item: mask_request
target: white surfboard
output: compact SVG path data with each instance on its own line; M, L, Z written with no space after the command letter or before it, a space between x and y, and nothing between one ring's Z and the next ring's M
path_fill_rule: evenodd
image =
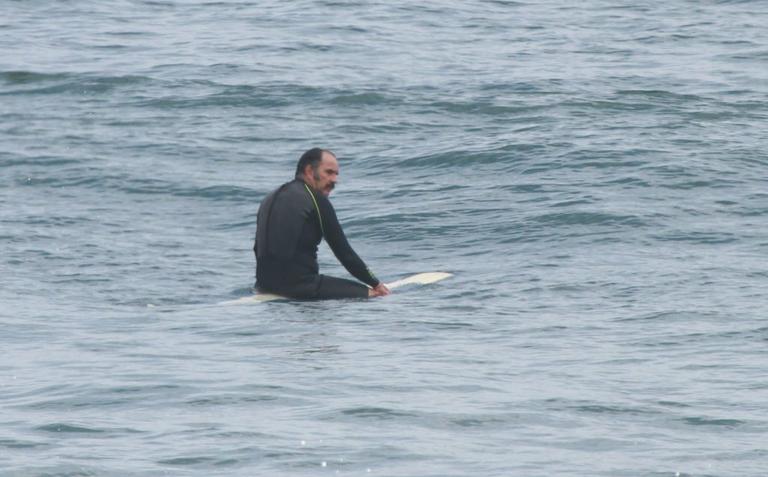
M451 277L452 273L440 272L427 272L413 275L386 284L390 291L407 285L424 285L434 283L442 280ZM258 292L252 295L229 301L218 303L221 305L241 305L266 302L276 300L287 299L286 297L274 294Z

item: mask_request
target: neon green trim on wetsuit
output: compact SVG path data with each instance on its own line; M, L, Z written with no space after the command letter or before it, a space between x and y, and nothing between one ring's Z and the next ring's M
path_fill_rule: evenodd
M314 195L307 184L305 183L304 185L311 198L314 204L318 217L321 229L321 232L324 237L325 235L324 230L323 223L320 211Z

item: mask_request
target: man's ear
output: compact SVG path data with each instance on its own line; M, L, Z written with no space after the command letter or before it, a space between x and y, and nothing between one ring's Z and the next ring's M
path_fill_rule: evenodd
M303 172L306 178L306 176L312 177L313 176L313 172L312 167L309 163L308 165L306 165L303 171Z

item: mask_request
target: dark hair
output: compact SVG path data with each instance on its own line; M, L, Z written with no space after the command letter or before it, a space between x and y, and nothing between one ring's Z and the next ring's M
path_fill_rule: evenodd
M312 148L304 153L298 161L296 169L295 178L299 179L303 177L304 170L309 164L315 172L316 171L322 159L322 154L325 152L330 154L336 157L334 153L328 150L319 148Z

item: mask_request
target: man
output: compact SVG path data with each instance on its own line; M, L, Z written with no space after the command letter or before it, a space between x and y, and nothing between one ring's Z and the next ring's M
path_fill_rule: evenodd
M357 298L383 296L391 291L372 274L347 241L328 197L338 181L339 169L337 158L331 151L313 148L303 154L297 164L295 179L285 184L267 196L261 203L257 217L257 228L254 249L256 257L256 286L259 290L299 299ZM318 245L323 237L337 258L354 277L368 285L344 279L320 275L317 259Z

